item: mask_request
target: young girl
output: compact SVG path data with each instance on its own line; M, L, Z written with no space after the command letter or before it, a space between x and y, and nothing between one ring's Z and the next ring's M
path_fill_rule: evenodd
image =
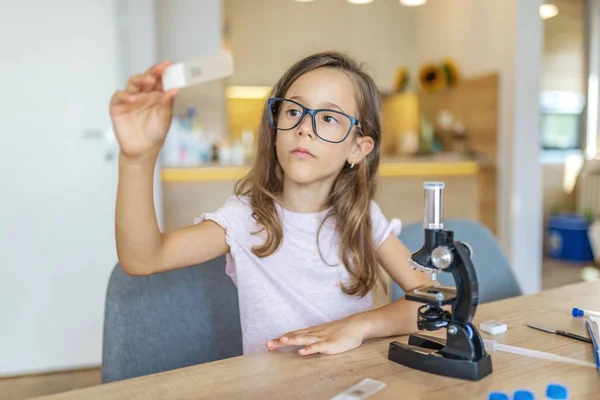
M147 275L198 264L226 254L226 271L238 288L244 354L297 346L299 355L340 353L359 347L366 339L411 333L416 330L417 310L420 304L402 299L372 311L371 291L381 279L379 264L406 292L427 283L427 275L410 269L408 262L410 252L397 238L401 223L395 219L389 223L373 200L378 169L381 140L379 93L373 80L350 58L334 51L312 55L297 62L277 82L265 107L259 133L258 148L252 170L236 186L235 192L217 212L203 214L190 227L163 233L159 231L153 203L153 171L171 121L175 90L163 91L160 78L168 63L157 64L142 74L132 76L125 89L114 94L110 107L113 126L120 146L118 191L116 209L116 240L118 256L123 269L130 275Z

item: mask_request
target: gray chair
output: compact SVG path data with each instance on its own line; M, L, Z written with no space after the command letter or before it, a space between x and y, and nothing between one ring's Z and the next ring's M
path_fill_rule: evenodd
M113 271L108 284L105 311L102 363L102 382L106 383L242 355L242 344L237 292L235 285L225 273L225 258L221 257L206 263L164 273L141 277L127 275L118 263Z
M465 220L444 220L445 229L454 231L455 240L464 241L471 245L474 252L473 261L477 276L479 288L479 304L521 295L522 293L507 259L493 234L484 226L476 222ZM399 238L413 253L422 247L424 239L424 231L421 223L413 223L403 227ZM455 286L454 279L450 273L440 272L437 279L442 285ZM393 281L392 286L392 299L396 300L404 295L404 291Z

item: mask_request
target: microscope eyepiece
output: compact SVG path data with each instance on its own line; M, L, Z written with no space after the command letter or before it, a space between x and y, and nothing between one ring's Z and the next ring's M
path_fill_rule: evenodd
M445 186L443 182L424 182L424 193L425 199L423 229L440 230L444 228L443 217L443 191Z

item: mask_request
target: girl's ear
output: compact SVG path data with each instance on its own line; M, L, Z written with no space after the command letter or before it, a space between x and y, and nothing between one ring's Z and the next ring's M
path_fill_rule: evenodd
M372 138L367 136L358 136L352 146L352 150L350 155L347 160L349 164L358 164L373 150L374 146L374 142Z

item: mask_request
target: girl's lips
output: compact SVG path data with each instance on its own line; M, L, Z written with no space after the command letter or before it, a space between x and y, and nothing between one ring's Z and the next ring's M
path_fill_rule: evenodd
M299 158L314 158L315 156L309 151L305 148L299 147L295 147L291 152L291 154Z

